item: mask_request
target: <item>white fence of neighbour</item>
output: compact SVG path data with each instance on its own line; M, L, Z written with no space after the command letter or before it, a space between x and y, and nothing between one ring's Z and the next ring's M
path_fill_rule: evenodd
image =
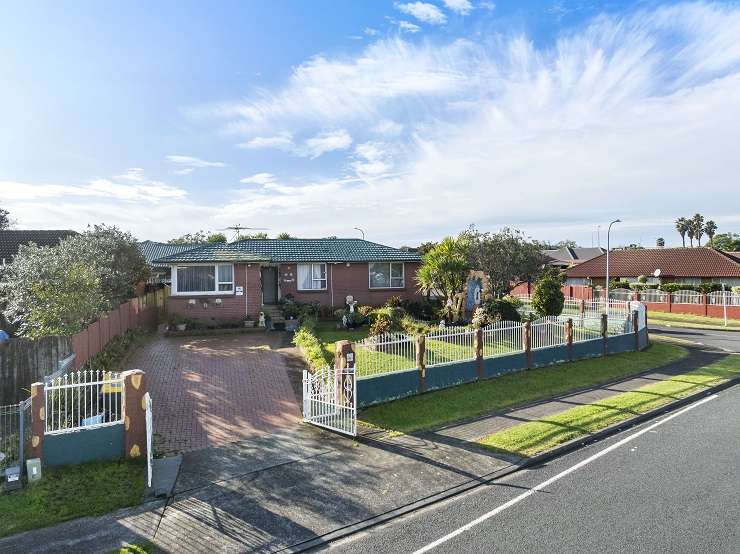
M425 347L426 363L427 367L432 366L441 365L448 363L472 360L476 357L474 345L476 330L468 328L458 328L453 327L449 328L436 330L426 335L425 342Z
M566 333L566 323L557 316L546 316L531 323L530 336L531 350L566 344L567 340Z
M609 294L609 298L613 300L622 301L631 301L634 297L634 291L628 289L618 288L610 290Z
M740 294L736 294L729 291L718 291L707 294L708 304L713 305L740 306Z
M580 342L601 338L601 317L592 317L590 318L585 318L578 320L573 319L573 343Z
M415 337L409 336L402 333L386 333L382 335L368 337L355 343L355 365L358 369L358 377L417 368L416 342Z
M672 303L677 304L703 304L703 295L698 292L690 290L681 290L671 293L671 299Z
M108 426L123 423L125 412L123 391L125 382L120 374L101 371L78 371L48 381L45 385L45 434L64 433L84 429Z
M590 318L607 312L607 302L603 299L587 300L583 300L575 298L566 297L561 315L561 317L583 317ZM630 313L629 302L615 299L611 299L608 304L608 312L610 316L615 316L625 315ZM525 294L520 294L515 297L524 303L523 310L527 314L532 311L531 304L531 295Z
M669 298L669 293L655 289L646 289L641 291L640 292L640 300L644 302L659 303L667 303Z
M518 322L508 321L500 321L482 328L483 342L483 358L489 358L498 355L509 354L524 351L523 339L522 324Z

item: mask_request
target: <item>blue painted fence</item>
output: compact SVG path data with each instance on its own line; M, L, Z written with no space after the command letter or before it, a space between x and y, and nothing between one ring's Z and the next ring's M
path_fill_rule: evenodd
M529 357L523 352L482 359L482 378L488 379L532 368L602 356L606 354L614 354L635 351L637 345L641 351L649 345L647 328L643 328L636 335L632 333L601 338L564 345L532 350ZM407 370L359 378L357 382L358 407L365 407L423 393L420 372L417 368ZM473 360L426 367L426 391L442 389L478 380L478 360Z

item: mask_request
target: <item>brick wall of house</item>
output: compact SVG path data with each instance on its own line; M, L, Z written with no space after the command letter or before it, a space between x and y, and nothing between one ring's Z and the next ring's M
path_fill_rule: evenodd
M170 296L168 300L168 312L179 314L189 319L195 319L205 322L236 322L244 319L246 311L245 299L248 296L237 296L233 293L225 293L221 295L202 295ZM236 264L234 270L235 288L240 286L246 288L244 265ZM195 306L189 304L190 299L196 299ZM217 305L216 299L222 299L221 307Z

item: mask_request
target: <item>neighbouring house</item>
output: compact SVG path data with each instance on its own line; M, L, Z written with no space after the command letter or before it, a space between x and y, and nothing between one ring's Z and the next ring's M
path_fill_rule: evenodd
M641 276L646 277L648 283L666 283L673 282L694 285L705 283L723 283L728 287L740 285L740 260L730 254L708 247L696 248L655 248L616 250L611 251L609 255L609 273L610 279L634 282ZM605 285L606 269L606 253L566 270L566 285ZM655 276L656 270L660 270L658 278Z
M71 230L0 230L0 265L5 265L10 263L17 253L21 245L33 243L39 246L55 246L64 239L77 233Z
M575 247L564 247L559 249L543 250L542 253L548 258L548 265L564 270L594 258L606 252L604 248L598 247L587 248Z
M144 256L151 270L151 276L149 280L149 284L169 284L171 280L170 266L155 264L154 260L181 253L201 246L201 244L171 244L146 240L138 243L139 248Z
M380 305L395 295L408 300L423 298L415 285L415 276L422 258L417 252L394 248L359 239L329 238L325 239L250 239L229 243L210 244L154 260L155 265L168 265L171 269L171 292L168 302L168 310L194 320L231 321L248 317L256 319L261 311L270 312L282 299L291 298L301 302L316 302L325 307L344 307L348 295L361 304Z

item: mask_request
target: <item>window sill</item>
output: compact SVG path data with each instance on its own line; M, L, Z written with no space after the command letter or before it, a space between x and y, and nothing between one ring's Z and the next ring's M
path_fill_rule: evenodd
M368 290L371 291L402 291L406 290L406 289L405 285L404 287L369 287Z
M318 293L327 292L328 288L323 288L325 289L296 289L297 292L302 293Z
M208 291L204 292L172 292L170 296L177 297L194 297L217 296L234 296L234 291Z

